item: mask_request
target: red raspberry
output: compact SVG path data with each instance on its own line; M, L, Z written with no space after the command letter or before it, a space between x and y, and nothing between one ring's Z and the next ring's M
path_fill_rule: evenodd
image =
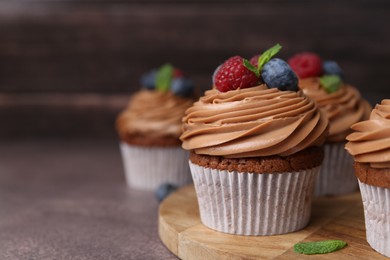
M173 77L175 78L179 78L184 76L183 72L179 69L175 68L174 67L173 73Z
M309 52L303 52L295 55L288 60L288 63L299 78L303 78L316 77L321 75L322 73L322 62L321 58L317 55L313 53Z
M239 56L234 56L225 61L218 70L215 75L214 82L217 89L222 92L226 92L230 90L241 88L248 88L256 85L259 80L254 73L247 69L243 64L243 58Z
M250 63L255 66L257 67L258 65L258 58L262 55L259 54L254 56L250 59Z

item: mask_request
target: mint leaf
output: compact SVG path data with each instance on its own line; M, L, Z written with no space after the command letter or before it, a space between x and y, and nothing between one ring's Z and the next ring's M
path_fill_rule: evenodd
M276 44L276 45L270 48L261 54L258 59L258 63L257 67L251 64L247 59L243 59L243 65L249 70L255 74L258 78L260 77L260 73L262 69L263 66L275 55L280 51L282 47L280 44Z
M163 92L167 92L169 90L171 83L173 75L173 66L170 64L164 64L158 71L156 77L156 89Z
M309 242L304 242L298 243L294 245L294 252L304 254L310 255L315 254L324 254L333 252L341 249L348 245L347 244L347 243L341 240L323 240L325 241Z
M243 59L243 64L245 67L256 75L257 78L258 76L259 78L260 74L257 68L253 65L246 59Z
M258 73L260 74L261 71L263 66L275 55L280 51L282 47L280 44L276 44L276 45L270 48L261 54L258 59Z
M327 93L332 93L337 91L340 87L342 85L342 81L340 77L336 75L325 75L320 78L320 83Z

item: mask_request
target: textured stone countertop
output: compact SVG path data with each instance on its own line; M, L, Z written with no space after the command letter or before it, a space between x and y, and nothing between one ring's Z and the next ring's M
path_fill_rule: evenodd
M21 260L67 259L71 260L92 259L178 259L169 252L159 240L157 228L158 204L152 192L147 192L132 190L126 187L117 140L83 140L44 140L22 141L0 141L0 260L16 259Z

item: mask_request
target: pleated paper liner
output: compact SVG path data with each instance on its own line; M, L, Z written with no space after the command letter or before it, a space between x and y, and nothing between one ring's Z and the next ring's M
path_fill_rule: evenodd
M272 235L288 233L304 228L308 223L311 213L311 204L315 179L320 167L294 172L263 174L252 173L232 172L202 167L190 162L190 166L198 200L201 220L204 225L210 228L221 232L242 235Z
M359 181L359 184L363 202L364 210L365 221L366 231L366 235L367 241L373 249L382 254L390 258L390 189L369 185Z
M325 157L321 167L320 173L318 175L314 192L315 196L332 195L339 195L352 193L357 191L358 187L358 183L354 173L353 163L353 159L344 148L344 142L340 143L336 143L326 144L324 146Z
M189 153L180 147L142 147L126 144L128 143L120 143L121 152L124 165L126 180L129 186L134 188L146 190L155 190L161 183L169 183L180 186L192 182L188 161Z

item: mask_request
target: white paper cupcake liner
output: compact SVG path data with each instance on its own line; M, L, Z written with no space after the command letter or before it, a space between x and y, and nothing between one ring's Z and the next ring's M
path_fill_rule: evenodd
M325 156L321 168L320 172L318 175L314 192L315 196L332 195L338 195L352 193L357 191L358 185L357 180L354 173L353 163L353 159L348 152L344 149L344 142L339 143L325 144L324 147Z
M288 233L304 228L308 223L311 213L311 204L315 178L319 167L298 172L264 174L232 172L202 167L190 162L190 167L198 199L201 220L204 225L212 229L222 232L240 235L272 235Z
M366 230L366 234L367 240L371 247L378 252L390 258L390 189L369 185L359 181L360 190L361 192L364 209L365 222Z
M121 142L120 144L126 179L129 186L134 188L146 190L155 190L161 183L170 183L180 186L192 182L188 161L189 153L180 147L140 147Z

